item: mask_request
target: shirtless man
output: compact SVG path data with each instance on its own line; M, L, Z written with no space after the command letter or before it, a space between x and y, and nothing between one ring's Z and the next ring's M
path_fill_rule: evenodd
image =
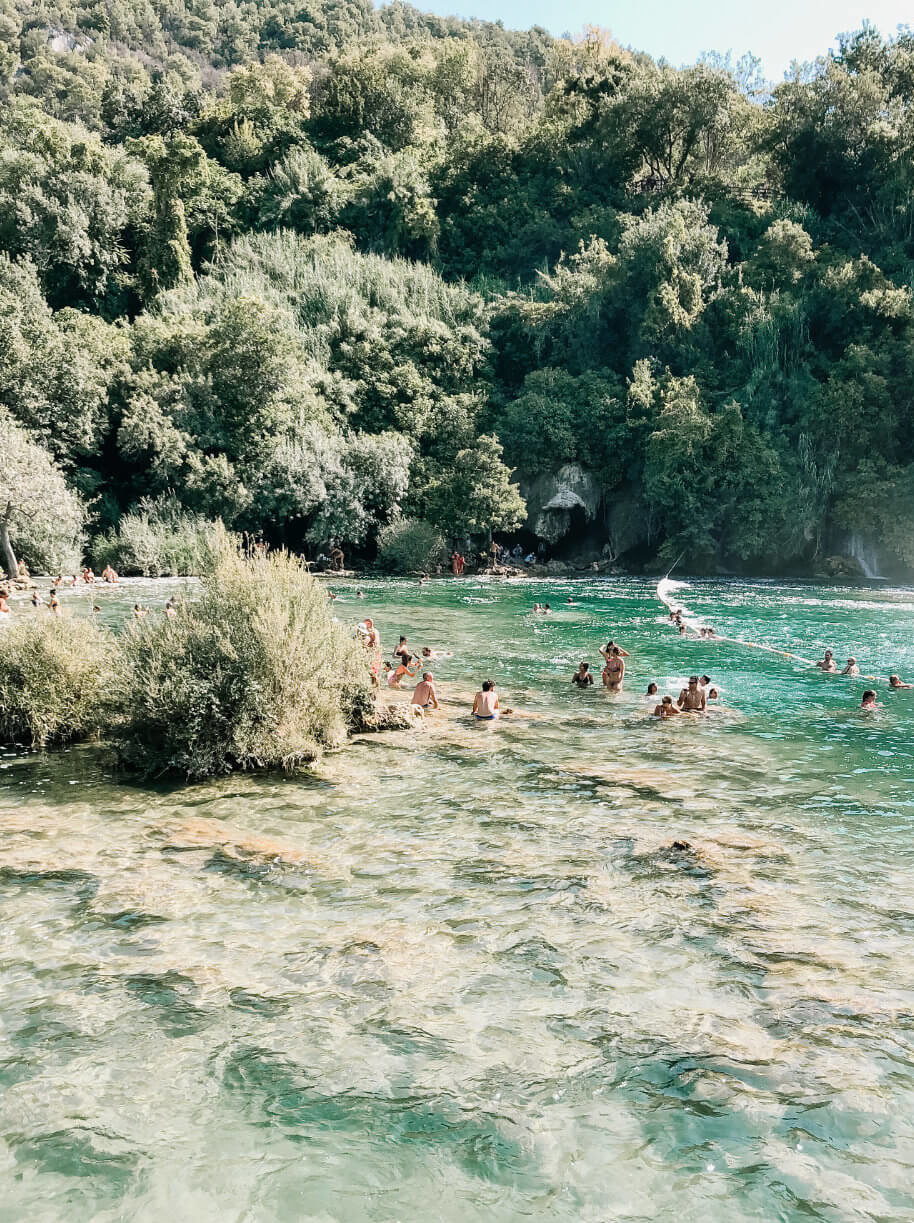
M602 673L604 687L612 691L621 692L625 671L625 665L619 646L613 646L607 658L605 667Z
M673 698L667 695L662 698L661 703L656 706L654 710L654 716L662 719L666 719L678 715L681 711L673 702Z
M683 712L702 712L706 711L707 697L706 691L699 686L699 679L697 675L689 676L688 687L681 690L678 700L679 709Z
M481 691L475 695L472 713L477 720L496 720L500 715L501 711L499 707L498 698L495 692L495 682L490 680L484 680L481 686Z
M845 669L840 673L844 676L860 677L860 670L855 658L849 656Z
M889 676L889 686L892 688L897 690L902 689L911 689L913 685L902 682L897 674L894 674Z
M420 683L416 685L411 696L411 705L418 706L423 709L439 709L439 703L431 672L424 672Z
M102 573L102 580L109 584L116 584L119 580L118 576L116 572L109 563L107 563Z
M444 658L448 658L453 656L451 652L432 648L427 646L422 648L422 656L426 659L438 660Z
M580 688L585 688L594 684L593 676L590 673L590 666L588 662L582 661L579 666L578 670L572 675L571 682Z
M834 661L832 650L826 650L824 654L823 659L816 662L816 667L827 673L835 673L837 670L837 665Z

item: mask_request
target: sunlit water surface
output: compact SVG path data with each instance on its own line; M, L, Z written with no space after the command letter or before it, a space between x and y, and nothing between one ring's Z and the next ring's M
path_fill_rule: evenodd
M665 620L651 581L507 582L472 581L363 583L365 599L340 582L336 614L350 623L373 613L388 652L399 634L455 653L435 669L453 700L462 701L488 673L526 719L482 726L452 715L407 736L366 738L327 760L316 778L242 778L154 790L128 785L93 748L52 755L9 752L0 760L0 894L3 903L0 1080L0 1221L87 1220L628 1220L911 1219L914 1215L914 862L914 692L887 692L890 669L914 679L914 590L698 581L677 595L718 631L816 656L828 645L879 677L880 712L858 711L864 681L822 676L790 661L735 645L679 639ZM711 673L728 712L660 725L647 717L646 682L675 693L691 670ZM64 592L64 610L121 624L136 598L160 610L180 583L133 582L118 590ZM568 677L611 636L631 652L625 693L577 692ZM528 615L533 599L551 601L551 618Z

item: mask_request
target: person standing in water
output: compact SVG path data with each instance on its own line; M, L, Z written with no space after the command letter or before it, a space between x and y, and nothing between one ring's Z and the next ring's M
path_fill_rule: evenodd
M602 673L604 687L612 691L621 692L625 671L625 665L619 646L613 646L607 658L606 665Z
M699 684L699 679L697 675L689 676L688 687L681 690L678 700L679 709L683 712L705 712L707 701L706 691Z
M590 665L587 661L582 661L579 666L578 670L572 675L571 682L579 688L585 688L593 685L594 681L590 671Z
M844 676L859 677L860 674L860 670L855 658L851 657L847 658L846 668L840 673Z
M364 622L365 627L364 644L369 653L370 660L371 680L373 686L378 687L381 656L382 651L379 633L375 627L371 618L366 618Z
M874 710L878 708L876 697L876 692L873 690L865 690L862 697L861 709L866 710Z
M824 654L823 658L815 663L815 666L824 672L829 673L836 673L837 669L837 665L834 660L832 651L827 649Z

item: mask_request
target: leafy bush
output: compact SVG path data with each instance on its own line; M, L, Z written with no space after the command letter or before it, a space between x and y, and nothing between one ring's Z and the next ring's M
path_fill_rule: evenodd
M201 600L181 605L175 619L139 621L128 627L124 642L125 664L120 697L123 716L117 732L117 745L124 762L148 777L177 772L195 780L239 770L279 767L288 770L307 763L344 741L349 727L362 721L373 703L366 653L332 618L325 593L300 560L283 552L266 555L244 555L223 535L203 583Z
M37 614L18 619L0 633L0 741L27 742L36 746L61 744L89 736L106 726L110 713L110 673L117 668L117 644L111 634L90 621Z
M117 527L96 538L91 545L88 559L99 570L109 563L122 574L152 577L169 576L197 576L204 571L211 558L214 524L201 515L190 513L168 498L143 500L121 519Z
M401 519L386 526L379 534L379 548L378 559L381 566L391 572L431 571L445 559L445 540L435 527L422 520Z

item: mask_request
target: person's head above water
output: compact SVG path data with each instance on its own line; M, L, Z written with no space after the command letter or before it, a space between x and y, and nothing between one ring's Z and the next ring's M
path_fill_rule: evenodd
M590 666L589 662L582 660L579 666L579 671L585 673L590 670Z
M833 653L830 649L826 649L824 653L824 659L830 659L833 657Z
M901 685L900 677L896 674L889 675L889 684L893 687L897 687Z
M656 682L649 682L647 689L647 695L653 695L657 694L658 690L658 686Z
M862 701L862 707L868 707L875 706L876 702L876 692L873 690L867 690L863 692Z
M707 685L710 681L710 676L705 674L700 677L700 681L703 685Z
M718 689L714 687L711 687L708 694L709 699L718 699L719 695Z

